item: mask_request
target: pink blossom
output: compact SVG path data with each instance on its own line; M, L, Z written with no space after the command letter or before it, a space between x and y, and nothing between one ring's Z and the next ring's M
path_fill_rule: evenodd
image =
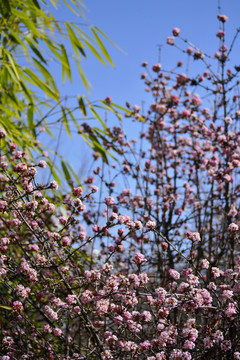
M201 262L201 267L204 269L208 269L210 264L209 265L209 261L207 259L203 259Z
M47 166L47 164L45 160L40 160L40 161L38 165L38 166L42 168L46 168Z
M174 37L167 37L167 41L166 41L168 45L174 45Z
M18 295L24 298L27 298L28 297L31 290L31 289L27 287L26 289L23 285L20 284L16 286L15 290Z
M5 130L6 129L0 128L0 139L6 137L7 135L7 134Z
M96 193L98 191L98 187L95 185L90 185L90 190L91 188L92 193Z
M81 298L81 302L84 304L91 302L93 299L94 298L93 295L92 291L88 290L85 290L83 293L82 297Z
M221 350L224 350L222 351L226 352L231 349L232 345L231 341L229 340L225 340L220 344Z
M201 240L200 234L197 232L188 232L187 235L188 239L192 240L194 242L200 242Z
M107 206L112 206L114 203L114 198L110 196L106 197L104 201Z
M226 313L225 311L227 317L231 319L232 319L237 312L237 311L236 307L234 303L229 303L227 308Z
M220 269L216 267L212 267L211 271L214 278L221 277L219 276L223 275L223 273Z
M62 334L62 330L58 328L54 328L53 330L53 334L56 336L60 337Z
M56 181L51 181L50 184L50 188L56 190L58 189L58 185Z
M66 303L69 305L76 304L77 300L77 299L76 295L71 295L69 294L66 298Z
M18 312L19 313L23 311L23 304L19 301L14 301L12 305L12 308L14 312Z
M239 230L239 228L237 224L233 223L231 223L228 227L228 231L234 232Z
M185 349L187 349L191 350L195 348L195 343L193 341L187 340L186 340L183 345L184 350Z
M217 344L218 343L219 343L224 340L224 338L223 333L219 330L216 331L216 332L212 334L213 338Z
M149 220L146 224L145 226L148 231L153 230L156 226L156 225L155 221L151 220Z
M136 253L138 254L135 254L133 262L134 261L137 265L141 265L146 262L147 262L147 259L145 259L144 255L140 253Z
M180 277L180 276L179 272L173 269L169 269L169 271L168 271L170 276L175 280L179 279Z
M154 65L153 64L152 70L155 72L159 72L161 69L161 65L162 64L158 63Z
M217 17L219 20L220 21L223 23L224 23L228 20L228 16L226 15L218 14Z
M58 320L58 316L56 312L54 312L47 304L44 308L45 313L47 314L50 319L54 321L57 320Z
M178 36L180 33L180 29L178 27L174 27L172 31L172 32L174 36Z
M190 47L188 47L186 51L190 56L194 51L194 49Z
M204 347L205 349L209 349L213 347L213 342L210 337L207 337L203 339Z
M215 35L220 38L220 39L224 37L225 33L224 31L220 30L219 30L217 34Z
M79 197L81 197L83 193L83 191L81 187L74 187L72 190L73 195Z
M62 240L62 245L65 246L69 246L71 243L71 239L67 237L63 237Z

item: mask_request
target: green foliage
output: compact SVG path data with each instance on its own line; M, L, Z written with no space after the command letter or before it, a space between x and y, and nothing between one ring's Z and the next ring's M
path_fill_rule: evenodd
M6 130L8 136L31 156L41 155L45 147L37 141L41 126L45 128L49 136L53 136L48 123L48 116L54 109L58 114L58 108L61 115L57 122L62 122L67 134L71 136L70 120L79 132L79 124L72 110L66 106L65 99L62 99L49 65L49 61L60 63L62 70L62 82L72 79L73 65L75 61L83 87L89 91L89 83L82 68L81 61L91 52L101 64L114 66L112 60L102 40L111 41L103 32L96 27L88 25L84 23L86 31L82 30L81 26L71 22L59 22L50 11L51 7L57 7L58 2L54 0L2 0L0 4L0 111L0 126ZM89 134L82 134L85 141L103 157L107 163L107 153L100 143L99 132L94 130ZM79 111L87 118L87 106L90 112L99 122L106 135L107 131L106 126L88 99L78 96ZM76 15L80 16L84 20L84 4L79 0L64 1L65 5ZM62 173L68 181L69 173L66 167L62 166ZM55 164L48 160L51 165L52 173L56 175Z

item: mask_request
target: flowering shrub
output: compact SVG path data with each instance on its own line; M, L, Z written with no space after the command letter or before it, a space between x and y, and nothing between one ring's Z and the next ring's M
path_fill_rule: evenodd
M205 54L195 47L183 49L186 55L202 62L206 69L195 78L183 73L161 71L160 63L153 66L153 77L145 61L146 72L141 76L154 100L145 116L139 106L127 104L129 111L125 116L132 117L136 128L142 123L139 139L129 140L121 124L109 129L109 137L105 144L106 148L114 147L119 161L104 173L97 154L93 154L94 170L85 180L85 187L72 187L72 194L61 194L55 181L45 185L36 183L37 169L47 167L43 159L36 164L30 162L25 153L9 142L4 131L0 129L1 146L0 251L0 320L1 360L20 359L146 359L151 360L178 359L240 359L239 316L240 281L239 228L239 184L240 148L238 119L240 115L239 98L233 91L240 68L224 69L230 52L226 49L224 27L227 17L219 14L220 29L217 34L220 42L220 50L215 60L222 69L222 75L216 75L206 60ZM205 102L196 92L196 87L206 90L213 102L213 109L205 108ZM173 34L167 41L170 45L182 40L180 29L174 27ZM111 107L111 98L105 101ZM91 131L91 127L85 127L85 131Z

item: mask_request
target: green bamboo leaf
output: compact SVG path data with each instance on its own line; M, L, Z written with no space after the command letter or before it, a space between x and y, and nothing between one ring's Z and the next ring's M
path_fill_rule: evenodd
M116 44L104 33L96 26L94 26L92 27L96 30L104 37L113 45L117 48L122 52L125 54L128 54L124 51Z
M29 105L28 103L27 115L28 125L30 132L31 130L33 134L36 139L36 134L35 125L33 120L34 112L34 106L31 102Z
M68 167L76 181L78 185L81 185L79 186L83 187L79 179L79 178L69 163L68 162Z
M5 106L1 104L0 105L0 110L2 110L7 116L19 118L21 117L19 115L18 112L14 112L13 110L9 109L10 108Z
M95 152L101 156L104 162L108 164L108 160L106 154L107 153L109 154L101 145L97 139L94 135L89 136L89 138L85 133L81 134L82 137L85 141Z
M29 45L32 50L36 55L43 63L47 64L46 60L45 60L40 51L33 43L34 42L30 40L33 40L28 38L29 37L25 37L25 38Z
M15 109L19 111L23 111L25 107L23 103L19 101L19 100L16 95L12 92L11 93L9 92L10 93L6 93L3 95L7 97L6 102L6 103L10 103ZM22 87L21 83L20 84Z
M9 1L10 0L3 0L3 4L5 8L6 8L9 13L11 12L11 7Z
M2 308L6 310L12 310L12 308L8 306L2 305L0 305L0 308Z
M85 254L85 253L78 250L76 250L76 253L90 262L94 261L93 260Z
M56 169L58 169L59 170L55 164L53 164L51 159L49 157L47 161L46 161L51 172L51 173L56 181L57 181L58 184L61 184L61 181L55 170Z
M85 105L83 100L83 96L82 98L79 94L78 97L78 103L81 111L86 118L87 116L87 114Z
M70 128L69 127L67 118L65 110L63 106L61 106L62 116L63 122L67 132L70 138L72 137L71 134Z
M67 5L70 10L78 16L80 15L70 6L69 1L63 0L66 5Z
M118 105L114 103L111 103L110 105L125 112L129 114L132 114L132 111L128 109ZM105 103L105 101L102 102Z
M77 121L72 113L72 111L68 108L66 106L65 111L67 111L67 112L71 118L77 129L78 131L79 129L79 123L78 125Z
M39 9L41 9L39 4L37 0L32 0L33 4Z
M30 18L28 14L28 12L21 11L17 10L17 8L16 7L12 7L11 10L12 13L24 23L30 33L31 33L38 38L41 38L41 34L39 32L35 23Z
M31 92L23 81L20 81L20 86L21 84L22 89L24 92L29 102L32 103L33 101L33 100Z
M23 41L21 40L17 33L13 31L14 30L10 28L11 35L16 43L20 45L24 48L26 49L27 48Z
M11 64L16 77L19 82L21 81L19 80L21 80L18 72L16 66L16 64L10 52L9 51L5 51L9 60L9 61Z
M82 68L79 63L79 62L76 58L75 61L77 65L80 76L85 87L89 94L89 87L91 86L89 82L85 76L84 72L83 72Z
M105 130L107 130L107 126L106 125L95 110L90 102L87 98L85 98L88 104L88 106L90 110L96 119L98 119L98 120L102 125Z
M63 44L61 44L62 54L62 72L63 84L65 81L65 72L66 72L69 79L71 82L71 71L66 50Z
M97 34L93 27L90 27L91 30L94 35L95 38L105 57L111 65L112 66L114 67L114 65L110 56L103 44L101 40Z
M33 56L33 60L35 64L40 71L43 75L46 81L46 83L50 83L48 82L50 81L53 88L56 94L57 92L58 94L58 90L54 80L52 76L48 70L36 59Z
M79 57L79 55L76 49L78 49L81 54L86 58L86 53L85 55L84 47L80 40L77 37L71 27L68 23L65 23L66 27L68 31L69 37L75 52L78 57Z
M102 58L93 45L83 36L81 36L83 40L86 44L90 50L94 55L102 64L106 65L105 61Z
M24 71L30 78L35 86L38 86L41 90L45 92L45 94L57 101L59 101L59 94L58 94L55 92L39 78L33 71L28 68L25 68Z
M85 9L87 9L87 8L84 3L80 0L71 0L75 5L79 11L81 15L84 19L86 19L85 15L82 9L81 8L81 7Z
M69 181L71 178L69 171L64 161L62 159L61 162L62 169L64 173L66 181Z
M50 50L56 57L57 59L61 61L61 63L63 63L63 59L60 53L61 50L60 47L59 47L47 38L45 38L43 39L46 44ZM67 64L64 65L67 66Z
M15 83L16 89L16 90L20 91L19 90L19 88L17 89L17 86L18 88L20 84L18 78L17 78L15 73L12 67L13 66L7 65L6 64L5 68L7 71L9 76L11 81L14 83ZM9 78L7 79L8 81L9 79Z

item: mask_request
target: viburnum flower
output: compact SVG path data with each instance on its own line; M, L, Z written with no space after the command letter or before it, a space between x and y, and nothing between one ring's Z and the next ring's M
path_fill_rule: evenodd
M239 229L238 225L234 223L232 223L228 226L228 230L232 232L238 231Z
M58 189L58 185L56 181L51 181L50 184L50 188L53 189L57 190Z
M169 269L169 271L168 271L170 276L175 280L179 279L180 277L180 276L179 272L173 269Z
M220 21L223 23L224 23L228 20L228 16L226 15L218 14L217 17L219 20Z
M187 235L188 239L192 240L194 242L200 242L201 240L200 234L197 232L188 232Z
M54 328L53 331L53 333L55 336L59 336L59 338L62 334L62 330L58 328Z
M40 161L38 165L38 166L42 168L46 168L47 166L47 164L45 160L40 160Z
M69 294L66 298L66 303L69 305L75 304L77 301L77 299L76 295L73 295Z
M4 130L6 129L1 128L0 131L0 139L6 137L7 135L6 131Z
M107 196L109 197L106 197L104 201L107 206L112 206L114 203L114 198L111 196Z
M144 255L140 253L136 253L138 254L135 254L133 262L134 261L137 265L141 265L146 262L147 262L147 259L145 259Z
M168 37L166 42L167 42L168 45L174 45L174 37Z
M159 72L161 69L161 65L162 64L158 63L154 65L153 64L152 70L155 72Z
M73 195L79 197L81 197L83 193L83 191L81 187L74 187L72 190Z
M207 259L203 259L201 262L201 267L204 269L208 269L210 264L209 265L209 261Z
M195 50L191 47L188 47L186 51L190 56L194 51Z
M12 305L12 308L14 312L18 312L19 313L23 311L23 304L19 301L14 301Z
M172 31L172 32L174 36L178 36L180 33L180 29L178 27L174 27Z
M98 191L98 187L95 185L90 185L90 190L91 188L92 193L96 193Z
M145 226L147 231L153 230L156 226L156 225L155 221L151 220L149 220L146 224Z
M220 30L219 30L217 34L215 35L221 39L223 36L224 38L225 32L224 31Z

